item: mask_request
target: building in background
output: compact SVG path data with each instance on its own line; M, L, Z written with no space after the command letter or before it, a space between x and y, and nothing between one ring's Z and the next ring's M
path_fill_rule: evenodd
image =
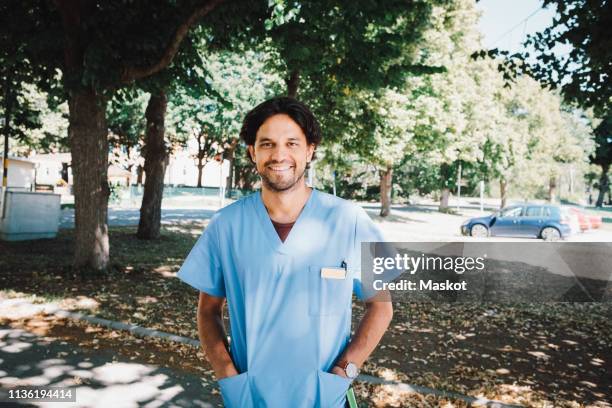
M37 154L29 158L37 164L36 177L36 184L39 186L46 186L55 187L72 185L73 181L72 177L71 160L71 153L51 153L49 154Z
M69 190L73 183L70 153L53 153L49 154L37 154L28 159L18 159L31 163L31 166L36 166L35 173L31 178L30 184L34 186L34 180L39 189L55 190L59 188ZM176 151L169 157L164 180L165 185L179 187L196 187L198 183L198 169L192 152L186 149ZM109 183L114 185L118 184L123 186L136 185L138 180L138 166L123 156L120 151L112 153L112 162L109 166L108 173ZM215 160L211 160L203 167L202 180L202 186L210 188L224 188L229 171L230 162L225 159L222 164ZM143 184L146 177L145 173L141 179Z
M9 156L8 159L8 174L7 187L12 190L32 191L34 188L36 165L34 162L28 159ZM4 163L2 161L2 166L0 168L3 168Z
M198 168L191 152L186 150L175 151L169 159L165 175L164 184L174 186L179 186L196 187L198 183ZM203 169L202 176L202 187L217 188L221 187L225 189L226 178L228 177L230 164L228 160L223 160L222 164L218 161L213 159L207 162Z

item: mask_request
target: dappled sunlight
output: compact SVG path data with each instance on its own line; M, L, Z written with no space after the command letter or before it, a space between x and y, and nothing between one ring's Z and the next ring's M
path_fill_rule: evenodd
M187 234L195 237L199 237L203 232L204 228L208 225L208 221L204 222L187 222L167 224L163 226L164 230L174 233Z
M153 367L148 367L140 364L128 363L107 363L102 366L94 368L92 372L97 381L106 384L115 384L113 383L125 384L130 383L148 375L153 371Z
M200 399L206 393L196 378L176 378L170 370L152 365L133 362L115 361L116 355L99 352L95 354L84 353L64 342L52 342L19 329L1 329L0 334L2 345L0 349L0 384L4 387L35 385L66 386L76 391L76 403L70 406L86 407L143 406L179 405L183 406L196 404L203 407L212 407L212 404ZM6 388L0 390L0 397L6 394ZM59 354L63 358L56 358Z
M528 351L527 353L537 358L537 359L541 359L546 360L550 359L550 356L547 354L543 352L537 351Z
M136 297L136 302L140 304L158 303L158 299L156 297L150 296L145 296L141 297Z
M161 266L154 269L153 268L153 272L154 272L165 278L172 278L176 277L176 272L177 274L176 268L168 266Z
M74 309L82 310L96 311L99 308L100 304L97 300L91 297L79 295L73 298L70 297L63 299L59 304L60 308L67 310L76 310Z
M4 342L0 342L0 349L2 352L9 353L19 353L29 348L31 344L24 342L6 342L2 341Z
M379 376L384 379L390 381L396 381L398 380L398 376L396 371L388 368L382 368L378 373Z

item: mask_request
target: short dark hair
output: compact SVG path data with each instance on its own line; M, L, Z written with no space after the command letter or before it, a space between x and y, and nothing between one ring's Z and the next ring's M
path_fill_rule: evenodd
M316 118L307 105L291 97L282 96L284 97L277 97L264 101L246 114L240 133L240 138L248 145L254 145L257 132L263 123L272 116L279 114L286 114L301 128L305 135L308 144L318 145L322 138L322 134L320 126Z

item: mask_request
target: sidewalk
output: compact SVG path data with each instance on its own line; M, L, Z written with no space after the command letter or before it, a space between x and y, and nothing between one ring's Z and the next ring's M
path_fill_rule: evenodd
M76 403L43 402L17 406L66 407L111 407L115 408L132 407L211 407L221 406L221 397L211 384L205 384L200 377L152 365L137 363L120 358L113 354L99 350L94 352L78 348L63 341L53 341L19 329L15 329L5 326L0 326L0 405L4 406L8 402L7 391L9 385L69 386L76 392Z

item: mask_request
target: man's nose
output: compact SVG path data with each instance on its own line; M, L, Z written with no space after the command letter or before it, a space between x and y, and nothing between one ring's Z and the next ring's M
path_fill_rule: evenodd
M272 160L280 162L286 159L288 155L288 151L286 147L286 146L279 144L277 145L276 145L272 152L271 157Z

